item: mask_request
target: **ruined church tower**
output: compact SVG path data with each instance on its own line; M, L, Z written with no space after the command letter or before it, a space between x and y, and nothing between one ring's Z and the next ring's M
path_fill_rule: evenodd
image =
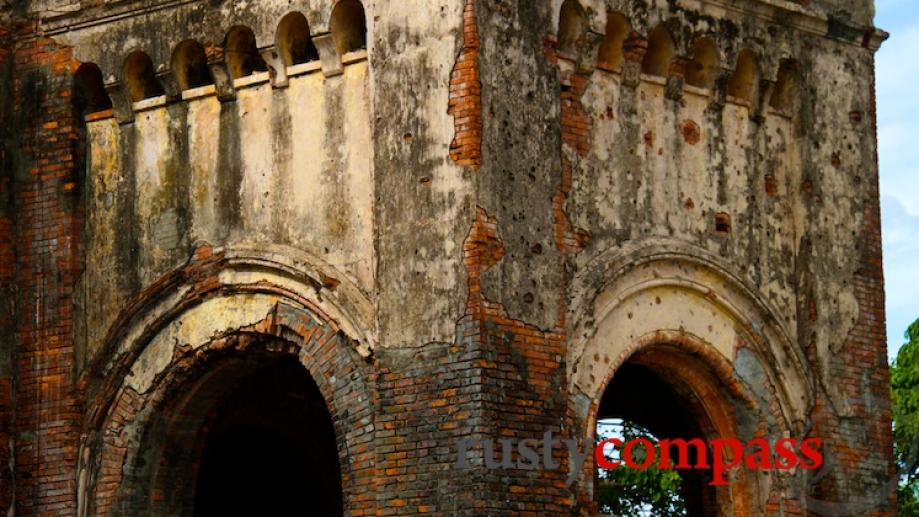
M713 485L709 471L685 472L681 490L691 515L894 515L896 492L884 323L873 56L887 35L874 27L872 0L7 0L0 8L0 513L12 515L271 515L298 504L307 515L597 515L602 482L591 460L579 465L560 447L536 470L508 461L494 467L485 448L472 448L466 465L456 462L461 440L541 440L547 433L589 450L597 439L597 420L612 417L634 420L660 437L820 440L824 461L819 469L732 469L727 484Z

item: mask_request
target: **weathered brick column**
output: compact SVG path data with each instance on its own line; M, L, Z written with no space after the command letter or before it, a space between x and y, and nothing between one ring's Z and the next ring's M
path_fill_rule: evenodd
M15 222L0 217L0 280L14 278L15 323L4 327L14 329L13 367L15 483L16 515L75 515L76 482L75 477L78 422L81 414L75 395L74 326L74 287L81 269L81 235L83 226L81 152L82 141L71 98L73 57L70 50L29 31L27 26L20 28L13 51L15 77L11 109L3 123L13 145L6 148L5 181L0 188L15 211ZM3 409L8 407L0 394L0 432L4 426ZM10 263L10 235L15 237L15 260ZM5 325L0 311L0 329ZM0 340L0 352L5 348Z

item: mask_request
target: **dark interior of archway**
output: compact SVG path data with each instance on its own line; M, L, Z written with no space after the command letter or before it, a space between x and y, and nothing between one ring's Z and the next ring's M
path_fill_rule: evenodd
M619 368L605 390L598 413L598 419L616 418L633 423L648 430L658 439L687 439L700 438L707 441L705 429L710 427L701 414L700 406L693 394L654 372L651 368L629 361ZM707 469L680 469L679 473L682 479L681 492L689 516L709 516L718 514L714 488L710 486L711 472ZM696 465L694 450L690 449L690 462ZM676 457L676 450L671 456Z
M293 356L280 360L246 377L220 402L206 431L206 440L198 472L194 516L302 515L342 516L341 477L333 426L321 394L305 368Z

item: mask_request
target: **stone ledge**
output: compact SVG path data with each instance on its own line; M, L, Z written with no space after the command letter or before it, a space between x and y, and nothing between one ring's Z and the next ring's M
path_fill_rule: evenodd
M744 0L737 2L730 0L678 0L677 5L681 8L703 12L721 9L724 12L752 14L758 18L788 25L798 30L820 36L828 36L833 26L844 26L848 33L863 35L858 39L839 39L855 45L862 46L875 50L889 37L889 33L875 27L849 23L830 17L789 0ZM200 0L172 0L152 5L133 4L125 1L120 7L109 6L106 12L97 17L80 20L80 3L73 3L54 10L48 9L37 12L45 28L44 34L51 36L63 32L78 30L103 24L116 20L140 15L193 3Z
M873 26L863 26L859 24L849 24L841 20L832 18L794 2L787 0L744 0L736 2L731 0L678 0L677 5L682 8L711 13L713 9L738 14L751 14L761 19L783 24L806 33L828 37L833 26L844 25L852 33L863 36L857 40L834 38L851 44L877 50L884 41L889 37L889 33Z

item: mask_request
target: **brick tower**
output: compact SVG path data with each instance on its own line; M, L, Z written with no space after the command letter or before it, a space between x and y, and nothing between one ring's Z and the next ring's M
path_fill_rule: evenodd
M692 515L892 515L896 504L883 303L873 55L887 34L874 28L872 0L261 0L11 0L0 11L0 512L22 515L268 515L295 504L316 515L595 515L600 482L591 461L580 465L560 447L541 469L523 468L501 450L471 449L468 465L457 466L458 444L465 440L540 440L549 433L589 451L600 417L630 418L663 437L820 440L825 461L819 470L733 469L725 486L712 486L709 472L686 473L682 489Z

